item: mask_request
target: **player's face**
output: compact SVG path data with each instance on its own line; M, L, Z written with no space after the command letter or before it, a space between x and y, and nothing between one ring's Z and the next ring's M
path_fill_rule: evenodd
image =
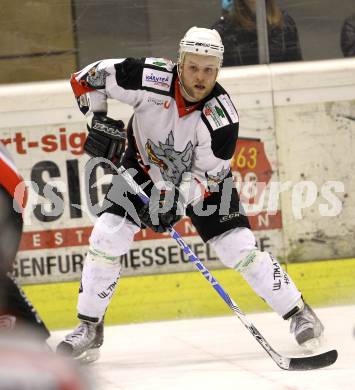
M194 101L199 101L209 95L215 85L218 69L219 61L217 57L213 56L195 55L197 54L186 53L182 64L181 65L181 80L185 89L189 96L186 95L182 89L182 92L184 97L188 100L192 100L190 97L192 97Z

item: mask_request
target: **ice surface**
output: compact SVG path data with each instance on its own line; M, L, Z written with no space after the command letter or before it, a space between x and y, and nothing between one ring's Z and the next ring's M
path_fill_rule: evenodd
M254 389L261 390L355 390L355 339L352 334L355 323L355 306L319 308L317 313L323 322L326 330L324 343L319 352L335 348L339 353L338 360L334 365L324 369L304 372L281 371L235 316L114 326L107 326L105 330L105 342L101 350L101 358L88 369L96 379L95 390L210 390ZM288 324L273 313L247 315L277 352L287 356L303 356L304 352L295 342L288 330ZM54 346L68 331L58 331L53 333L50 343Z

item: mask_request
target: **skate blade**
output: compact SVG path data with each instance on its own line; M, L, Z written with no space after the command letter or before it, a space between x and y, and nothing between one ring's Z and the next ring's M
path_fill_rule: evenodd
M81 364L90 364L94 362L99 359L100 355L100 351L99 348L93 348L84 352L80 355L76 357L75 356L75 360L79 362Z
M322 345L324 341L324 339L323 334L322 336L315 338L309 340L300 345L305 351L310 352L316 352Z

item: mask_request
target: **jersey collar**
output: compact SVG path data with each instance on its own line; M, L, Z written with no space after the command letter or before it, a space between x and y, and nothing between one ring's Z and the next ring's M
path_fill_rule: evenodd
M196 103L197 104L190 105L186 105L186 103L184 99L181 94L180 90L179 81L178 77L176 77L175 82L175 92L174 97L177 105L179 116L179 117L183 117L195 111L201 105L201 101Z

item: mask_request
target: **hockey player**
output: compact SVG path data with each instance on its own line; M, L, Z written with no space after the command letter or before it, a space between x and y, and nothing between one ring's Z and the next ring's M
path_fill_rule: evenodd
M23 222L21 210L22 210L26 201L26 190L23 182L10 155L0 141L0 331L19 331L27 330L35 337L44 342L50 335L45 325L34 308L28 300L12 274L13 265L19 245L22 234Z
M136 173L134 179L140 184L146 183L144 189L151 198L149 204L144 206L137 196L128 193L128 198L136 211L128 214L122 204L112 203L97 220L90 237L90 245L83 269L77 309L81 324L58 345L58 350L79 358L96 359L99 347L103 341L103 317L112 296L112 289L120 276L120 257L128 252L133 242L133 237L141 227L148 227L157 232L163 232L178 221L185 211L205 243L209 242L225 265L240 272L257 294L261 297L285 320L291 319L291 331L300 345L318 342L324 328L313 311L305 302L292 280L268 252L260 252L246 216L239 212L239 200L237 192L233 185L227 211L221 216L218 208L222 203L222 186L231 178L230 162L235 150L238 133L238 114L228 94L216 81L223 59L223 46L218 31L194 27L189 29L180 43L177 65L165 59L151 58L97 61L72 76L71 83L80 108L84 114L93 113L92 125L84 149L92 156L120 160L125 143L122 122L117 122L107 116L107 98L115 99L128 104L135 109L127 128L128 145L122 161L125 168L134 168ZM114 176L110 193L114 195L123 185L119 176ZM213 206L215 211L207 215L202 211ZM275 285L275 271L279 276L279 285ZM165 207L169 198L171 207Z

